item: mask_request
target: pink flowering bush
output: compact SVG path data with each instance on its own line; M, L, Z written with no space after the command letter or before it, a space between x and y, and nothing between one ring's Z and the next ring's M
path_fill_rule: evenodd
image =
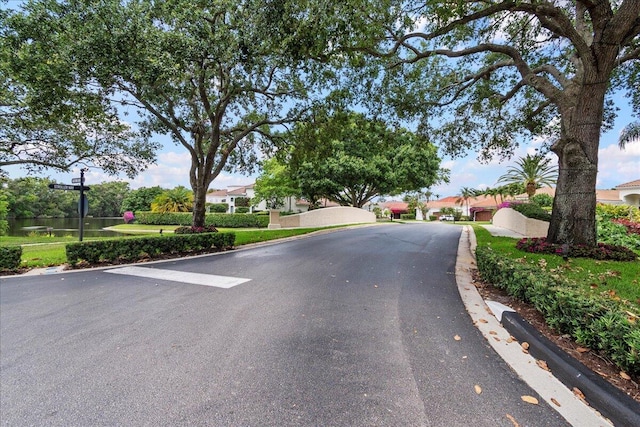
M132 211L127 211L125 213L124 211L123 219L126 224L127 224L134 221L135 217Z
M521 204L523 203L519 201L510 200L506 200L508 201L504 201L499 205L498 205L497 209L506 208L512 208L516 205Z
M532 253L540 253L553 254L561 256L579 257L590 258L600 260L633 261L638 257L632 250L622 246L600 243L595 247L590 247L583 245L575 245L571 246L555 244L547 242L545 237L540 238L523 238L517 242L516 247L521 250Z

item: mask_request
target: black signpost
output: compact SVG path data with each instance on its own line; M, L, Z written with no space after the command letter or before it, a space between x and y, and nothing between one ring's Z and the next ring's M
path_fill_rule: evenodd
M80 197L78 205L79 221L79 241L83 241L84 222L84 218L88 212L88 202L84 191L89 191L90 187L84 185L84 174L86 169L82 168L80 172L80 178L73 178L72 181L74 183L78 183L81 185L53 184L49 184L49 188L53 189L64 190L71 190L80 191Z

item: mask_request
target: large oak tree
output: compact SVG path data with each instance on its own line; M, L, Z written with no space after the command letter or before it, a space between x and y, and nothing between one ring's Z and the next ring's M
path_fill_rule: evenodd
M104 101L132 111L142 118L136 124L145 135L165 134L189 153L191 160L189 176L194 195L193 212L193 226L204 226L206 192L213 180L226 168L251 169L256 159L256 146L268 142L271 126L291 122L295 117L294 108L296 100L302 97L304 88L297 76L294 63L259 32L265 27L261 21L260 2L227 0L204 2L181 0L166 2L147 0L119 1L115 0L63 1L35 0L27 11L40 10L38 19L50 27L55 37L61 33L74 40L72 61L77 65L79 73L105 93Z
M474 144L481 147L488 156L510 152L520 138L546 135L558 160L558 179L548 240L558 243L596 245L595 192L600 135L614 117L610 96L613 90L627 89L636 114L640 113L640 0L579 0L575 1L531 0L468 1L430 0L425 2L389 1L384 22L379 23L378 42L369 46L356 42L363 50L391 59L396 66L389 72L390 81L398 76L403 85L394 85L393 100L401 109L415 110L416 100L425 114L434 114L432 107L439 107L441 114L434 120L422 115L423 130L454 152Z
M596 245L595 191L600 133L611 125L615 112L612 93L627 89L635 114L640 114L640 0L421 0L346 0L332 10L309 17L300 15L295 24L317 32L325 43L324 47L308 44L323 61L337 54L345 64L353 65L354 90L363 92L362 103L382 113L390 106L397 117L416 123L420 131L452 155L463 154L477 148L484 159L510 156L517 145L528 138L545 137L551 150L557 155L559 173L548 240L558 243ZM335 22L343 31L329 33L322 29ZM323 2L308 0L305 4L318 4Z
M366 118L363 114L351 112L337 112L330 115L319 114L312 121L298 123L287 137L292 147L287 152L287 162L290 175L300 188L302 194L312 205L321 198L327 198L345 206L361 207L377 196L416 191L430 186L446 177L446 171L441 170L436 148L427 139L405 129L389 127L385 122Z

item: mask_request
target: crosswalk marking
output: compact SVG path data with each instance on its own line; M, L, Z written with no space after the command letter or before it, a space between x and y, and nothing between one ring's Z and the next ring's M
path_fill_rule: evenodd
M128 266L109 270L104 270L108 273L118 274L150 278L185 283L223 288L227 289L251 280L249 279L198 273L161 269L132 266Z

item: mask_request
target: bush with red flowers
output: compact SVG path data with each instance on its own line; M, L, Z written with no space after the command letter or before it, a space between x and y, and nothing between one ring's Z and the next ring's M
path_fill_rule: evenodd
M623 246L600 243L595 247L591 247L584 245L571 245L573 246L555 244L547 242L545 237L540 238L523 238L517 242L516 247L521 250L532 253L540 253L553 254L561 256L590 258L600 260L629 261L633 261L637 259L637 255L631 250Z

